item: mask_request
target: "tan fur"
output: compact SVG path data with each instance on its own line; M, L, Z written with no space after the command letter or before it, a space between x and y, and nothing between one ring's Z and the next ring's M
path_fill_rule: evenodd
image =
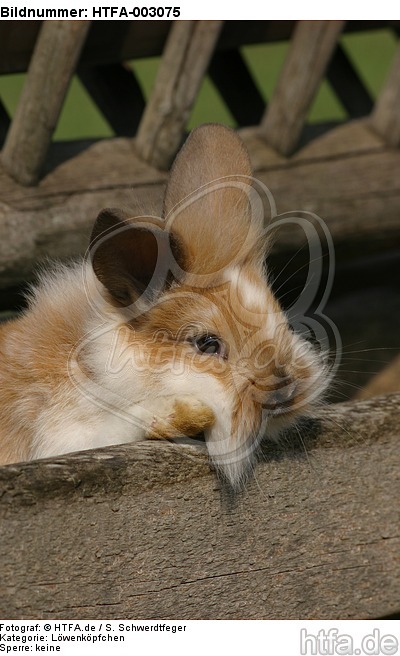
M265 250L265 242L262 236L262 216L256 217L251 214L252 169L248 154L234 131L225 129L221 145L221 126L211 125L205 129L194 131L179 154L173 167L164 202L164 215L167 227L186 245L186 270L198 276L205 276L203 284L208 287L207 274L215 274L237 261L243 261L249 253L252 260L261 260ZM197 276L195 283L202 284Z
M215 416L212 410L203 403L192 400L189 402L182 399L172 401L170 414L166 418L161 420L156 417L152 423L146 435L147 439L165 439L166 437L175 438L179 436L184 436L193 437L201 433L212 426L215 422Z
M86 301L83 289L77 288L70 294L59 294L56 298L43 291L36 296L29 313L16 320L0 325L0 463L4 464L18 460L26 460L31 458L32 422L46 407L50 400L54 401L59 396L63 406L75 402L75 396L71 390L66 363L70 352L82 335L85 316L82 311ZM61 288L68 292L68 286L65 282ZM64 275L68 277L68 269L63 269Z

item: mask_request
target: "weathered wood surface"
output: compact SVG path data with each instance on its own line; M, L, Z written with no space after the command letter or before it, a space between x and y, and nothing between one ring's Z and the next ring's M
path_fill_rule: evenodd
M127 139L116 139L97 143L76 157L65 162L44 179L38 187L23 189L4 173L0 173L0 283L4 288L30 277L33 268L45 258L64 258L84 253L87 247L91 228L97 215L102 208L112 206L131 208L134 214L159 212L166 175L160 173L141 162L135 153L133 143Z
M49 21L43 23L32 57L26 81L2 151L2 161L5 168L20 184L29 185L34 184L38 179L45 161L49 145L60 114L65 97L90 25L90 21Z
M287 155L292 153L297 144L307 116L308 111L315 96L344 25L344 21L299 21L293 34L282 71L260 127L260 131L271 146L281 153Z
M377 101L371 117L371 123L373 127L385 140L389 145L398 147L400 143L400 47L398 47L389 75Z
M274 619L373 618L398 610L400 575L400 461L399 438L400 394L323 409L313 432L302 431L308 458L298 442L265 449L264 461L257 466L256 480L235 504L229 504L208 465L205 453L193 447L159 443L143 443L0 468L1 575L0 616L10 618L65 618Z
M122 206L136 213L156 213L160 211L166 174L142 162L136 153L134 141L122 138L98 142L57 167L44 178L36 188L21 188L0 167L0 287L4 289L30 278L37 262L46 258L75 256L85 251L93 222L99 211L106 206ZM241 133L249 148L256 175L269 187L275 199L278 211L307 210L315 212L325 220L336 244L338 258L358 256L367 252L398 248L400 241L399 219L400 211L400 152L390 148L362 122L355 122L335 129L308 144L289 160L279 155L259 137L256 130L245 129ZM289 228L281 231L273 247L279 252L292 252L305 243L302 232Z
M168 169L181 144L187 123L222 27L224 21L176 21L170 31L153 89L145 109L136 138L137 151L145 161L160 169Z

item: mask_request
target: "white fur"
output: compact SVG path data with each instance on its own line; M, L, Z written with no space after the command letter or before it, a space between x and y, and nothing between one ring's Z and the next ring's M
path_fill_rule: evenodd
M243 303L245 308L249 311L256 312L267 312L267 300L265 292L265 286L261 287L249 280L242 268L235 266L227 269L224 273L224 279L231 283L234 291L238 294Z
M56 302L61 297L78 299L83 271L86 289L91 295L90 304L82 296L79 300L82 304L86 301L87 318L85 334L76 349L70 354L69 367L70 383L61 388L50 404L39 415L33 427L32 458L38 458L133 441L144 440L147 429L156 416L164 416L174 397L181 399L189 394L210 407L217 417L216 426L208 432L210 454L216 462L231 453L234 459L235 440L230 431L232 400L224 387L212 376L195 372L179 371L175 374L170 370L159 376L156 388L148 386L148 372L145 368L141 371L134 368L134 353L131 345L124 344L123 331L124 321L120 311L113 308L106 302L90 267L86 264L82 271L78 266L65 275L62 269L58 277L51 275L49 279L43 278L41 295L46 297L47 302ZM88 376L85 372L85 366L95 374ZM122 343L118 343L118 334L122 335Z

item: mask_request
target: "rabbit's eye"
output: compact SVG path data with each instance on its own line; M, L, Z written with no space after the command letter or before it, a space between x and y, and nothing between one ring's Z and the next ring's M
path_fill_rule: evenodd
M225 346L221 339L214 335L203 335L194 338L193 342L196 348L202 353L206 354L219 355L223 357L225 356L226 350Z

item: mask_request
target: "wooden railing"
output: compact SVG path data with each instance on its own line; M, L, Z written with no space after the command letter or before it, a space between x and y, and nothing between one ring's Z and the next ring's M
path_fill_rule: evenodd
M150 442L0 468L0 563L1 569L0 616L10 618L148 619L372 619L393 613L399 609L400 497L400 452L398 446L399 395L323 410L313 429L304 433L304 446L294 437L279 449L265 446L264 461L258 465L253 483L236 501L226 496L209 468L203 449Z
M84 252L95 215L105 206L123 206L139 212L159 210L168 167L185 136L188 118L205 74L211 77L234 116L251 155L256 176L272 191L279 211L309 210L323 217L335 242L343 289L355 282L346 268L367 255L395 257L400 245L400 62L397 54L382 91L375 104L339 43L342 31L387 27L398 31L400 23L378 24L331 21L296 22L165 22L136 25L55 22L22 24L0 26L0 73L29 69L20 103L12 121L0 105L0 125L5 138L0 167L0 288L4 290L28 281L37 262L48 257L68 258ZM282 448L267 446L253 482L238 500L227 499L200 448L161 444L137 444L0 468L0 615L10 618L219 618L230 619L283 618L375 618L399 610L400 559L399 508L400 488L399 395L324 408L303 434L304 445L289 437ZM116 138L96 142L50 144L70 79L76 71L115 131ZM239 50L241 44L292 38L275 92L267 103L258 90ZM308 110L323 78L327 77L351 119L328 130L307 126ZM133 73L122 65L124 60L163 53L155 85L147 104ZM298 233L283 229L271 253L290 271L291 257L304 243ZM381 308L386 326L383 333L396 341L398 316L382 295ZM378 284L375 268L369 279L363 268L361 283ZM355 308L347 305L347 325L355 320ZM367 310L365 303L357 311L360 325ZM353 343L363 341L358 327ZM389 275L393 287L396 271Z

